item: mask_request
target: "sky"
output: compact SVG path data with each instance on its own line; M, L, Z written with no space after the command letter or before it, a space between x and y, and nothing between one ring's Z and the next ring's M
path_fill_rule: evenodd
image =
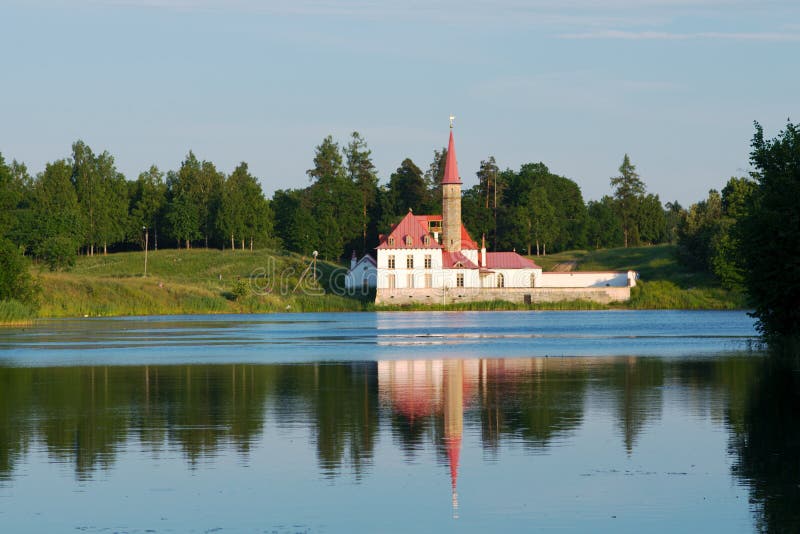
M277 189L306 187L316 145L328 134L344 145L353 131L359 131L370 146L382 184L407 156L424 170L432 163L434 150L447 146L449 116L453 113L459 170L466 187L474 185L480 161L493 154L501 168L517 169L526 162L543 162L554 172L577 181L587 201L611 192L609 182L627 152L650 192L685 205L703 199L711 188L721 189L729 177L749 173L749 146L757 120L772 138L791 120L800 121L800 2L793 0L410 0L403 2L363 0L0 0L0 154L26 163L32 173L40 172L48 161L69 156L72 142L81 138L97 152L109 151L128 180L155 164L163 170L177 169L189 150L228 173L245 160L269 196Z

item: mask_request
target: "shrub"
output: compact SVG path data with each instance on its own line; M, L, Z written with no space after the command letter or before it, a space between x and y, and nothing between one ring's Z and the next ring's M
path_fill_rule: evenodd
M37 253L38 257L42 259L51 271L64 270L71 268L75 265L76 257L76 246L72 239L62 236L57 236L45 239L38 248Z

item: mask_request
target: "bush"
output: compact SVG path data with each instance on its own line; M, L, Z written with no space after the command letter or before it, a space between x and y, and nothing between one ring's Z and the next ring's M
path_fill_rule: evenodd
M28 303L34 302L38 293L37 288L30 275L28 268L28 262L18 247L6 239L0 237L0 301L15 299L21 302Z
M38 257L42 259L51 271L55 271L65 269L69 269L75 265L77 253L76 251L77 247L73 240L67 237L61 236L46 238L38 248L37 253Z

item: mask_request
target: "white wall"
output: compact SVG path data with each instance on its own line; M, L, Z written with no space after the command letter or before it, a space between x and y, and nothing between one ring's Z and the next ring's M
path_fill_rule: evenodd
M576 271L559 273L549 272L542 273L540 287L547 288L576 288L599 287L625 287L629 285L629 280L631 280L631 288L635 283L635 274L633 271L613 272L586 272Z
M364 257L356 264L354 269L348 271L345 277L345 285L346 289L363 288L365 279L369 288L375 288L377 283L377 270L374 264L369 260Z

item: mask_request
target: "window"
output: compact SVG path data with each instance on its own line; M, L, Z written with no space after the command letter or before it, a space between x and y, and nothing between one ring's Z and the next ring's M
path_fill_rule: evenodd
M414 275L412 274L408 274L407 277L407 284L406 284L408 288L414 288Z
M394 237L389 237L387 241L389 246L393 246L395 245L395 241Z
M459 261L454 264L454 268L464 268L464 267L463 263Z
M536 277L534 273L533 272L530 276L530 287L535 287L535 283Z
M396 285L396 279L394 274L390 274L388 277L388 288L391 289L395 289Z
M362 285L362 289L364 294L366 294L368 292L369 288L369 281L366 279L364 279Z
M432 275L430 274L425 274L424 280L425 288L432 288Z
M414 266L414 259L413 255L407 255L406 262L406 267L410 269L412 269Z
M423 242L425 246L430 245L431 239L429 235L425 235L423 238Z
M503 288L504 286L504 277L502 273L498 273L497 276L497 288Z
M428 254L429 255L425 255L424 260L424 265L425 269L431 269L432 267L432 256Z
M395 256L393 255L389 255L388 258L388 269L395 269Z
M464 287L464 274L459 272L456 276L456 286L459 287Z
M406 235L405 238L405 245L409 247L413 245L413 239L410 235Z

